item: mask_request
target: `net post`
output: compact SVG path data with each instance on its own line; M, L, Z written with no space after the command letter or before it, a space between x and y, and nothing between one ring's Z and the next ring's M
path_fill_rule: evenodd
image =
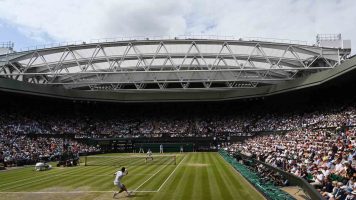
M87 156L85 156L85 161L84 166L87 166Z
M174 155L174 163L176 166L176 155Z

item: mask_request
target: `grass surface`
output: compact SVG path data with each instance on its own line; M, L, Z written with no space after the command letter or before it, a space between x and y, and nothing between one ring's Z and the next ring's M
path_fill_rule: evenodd
M128 189L136 191L134 195L127 198L125 193L119 194L118 199L135 199L139 200L154 199L164 200L169 199L200 200L241 199L265 199L253 188L227 163L222 159L218 153L189 153L177 155L177 165L128 165L129 173L122 181ZM0 172L0 199L14 199L18 200L25 199L81 199L85 200L94 199L112 199L113 191L118 190L113 184L114 174L119 168L119 166L80 166L71 168L55 167L51 170L38 172L34 171L32 167L28 167ZM123 156L128 154L113 154Z

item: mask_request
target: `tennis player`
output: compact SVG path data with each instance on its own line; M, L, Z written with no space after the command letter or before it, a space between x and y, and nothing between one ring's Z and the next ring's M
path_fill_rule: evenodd
M146 163L149 158L152 162L153 161L152 152L149 148L147 152Z
M128 174L128 170L123 167L122 168L122 169L118 171L113 175L115 175L114 184L115 185L120 189L119 192L115 192L113 195L113 198L115 198L117 194L122 193L124 191L126 192L129 197L131 195L131 191L130 193L125 186L121 181L122 178Z

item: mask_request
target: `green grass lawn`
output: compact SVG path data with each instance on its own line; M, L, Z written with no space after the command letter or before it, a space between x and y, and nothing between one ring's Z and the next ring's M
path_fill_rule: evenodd
M239 199L240 200L251 199L255 200L264 198L226 162L222 159L218 153L188 153L184 154L177 154L176 165L168 165L144 164L144 160L141 164L125 164L130 173L123 178L122 182L126 185L129 190L136 191L134 195L127 198L125 193L119 194L118 199L135 199L139 200L154 199L162 200L179 199L190 200L188 199L201 200ZM94 199L112 199L113 191L117 190L113 184L114 174L121 166L80 166L68 168L60 167L55 167L51 170L38 172L34 171L32 167L28 167L0 172L0 199L14 199L18 200L25 199L35 200L40 199L81 199L85 200ZM124 156L122 155L130 156L130 154L110 154L110 156L117 155Z

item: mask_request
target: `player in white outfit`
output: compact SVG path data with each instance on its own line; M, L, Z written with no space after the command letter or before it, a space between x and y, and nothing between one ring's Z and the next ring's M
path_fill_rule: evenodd
M146 164L149 158L152 162L153 161L152 152L149 148L147 152L146 162Z
M121 179L128 174L128 170L125 169L125 167L122 167L122 169L116 172L114 175L116 175L114 181L114 185L116 185L119 189L120 187L120 191L119 192L115 192L113 196L113 198L115 198L117 194L122 193L120 192L126 191L127 195L130 196L131 194L132 193L128 191L124 184L122 184Z
M163 146L164 145L160 144L160 153L163 153Z

